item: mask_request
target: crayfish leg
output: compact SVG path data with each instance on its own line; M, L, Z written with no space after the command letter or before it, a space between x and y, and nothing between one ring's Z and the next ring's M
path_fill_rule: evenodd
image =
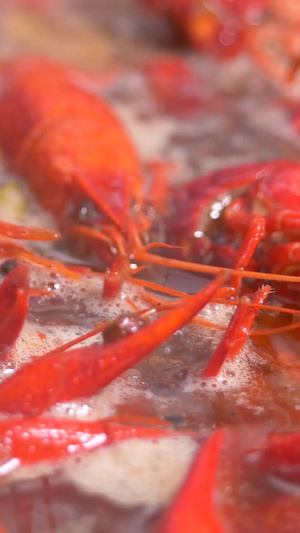
M126 274L127 266L127 262L122 255L113 265L110 269L107 270L104 278L103 293L103 297L108 299L112 299L116 297L120 293Z
M218 464L224 441L224 430L218 430L211 435L200 449L191 467L190 471L184 484L171 506L160 527L156 533L224 533L223 527L215 509L214 498L214 494Z
M264 217L256 216L254 215L250 220L249 228L244 237L238 252L234 268L244 270L247 266L257 247L264 237L265 235L265 222ZM229 285L239 290L241 284L242 278L234 277L230 280Z
M250 333L250 330L254 320L260 308L253 307L257 304L262 304L269 294L271 289L270 286L266 286L257 291L251 301L248 297L243 297L238 304L235 312L231 319L226 331L218 346L207 365L201 374L201 377L210 378L217 376L219 373L225 360L234 359L239 353L243 347Z

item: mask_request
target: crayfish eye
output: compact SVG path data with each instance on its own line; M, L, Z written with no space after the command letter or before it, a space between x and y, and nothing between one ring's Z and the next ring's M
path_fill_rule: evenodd
M76 218L77 220L80 224L91 225L97 221L99 220L99 212L95 204L94 203L90 201L86 201L78 207L77 206L77 211Z
M70 202L67 206L64 213L64 220L65 224L71 223L72 224L79 224L87 226L94 226L99 220L101 215L97 207L94 202L87 199L82 200L82 196L80 199L76 199Z
M146 324L146 321L140 317L126 316L111 323L103 330L102 335L104 343L108 343L113 342L125 336L136 333L138 330Z

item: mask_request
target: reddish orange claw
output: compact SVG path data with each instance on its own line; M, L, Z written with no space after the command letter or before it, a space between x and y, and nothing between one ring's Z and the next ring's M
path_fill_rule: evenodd
M25 366L0 384L0 411L15 413L39 414L57 402L86 397L93 395L150 353L177 330L189 322L210 300L216 291L224 282L226 276L220 275L201 291L183 300L183 302L150 324L144 327L134 334L129 335L107 345L93 345L68 351L62 354L54 353L47 354Z
M0 286L0 359L7 359L10 349L16 341L24 324L28 311L29 272L27 267L23 265L19 265L10 272Z
M218 464L224 440L224 430L218 430L210 436L200 449L191 467L190 471L184 484L179 493L172 504L157 533L223 533L224 529L215 509L214 498L214 494Z
M123 423L122 418L110 418L102 420L90 421L48 418L19 418L0 419L0 476L8 473L12 470L21 465L35 464L44 461L55 461L84 451L88 452L98 448L135 438L150 439L154 440L163 438L174 437L180 433L164 427L160 428L144 425L148 423L145 417L143 421L144 426L128 425L125 418Z

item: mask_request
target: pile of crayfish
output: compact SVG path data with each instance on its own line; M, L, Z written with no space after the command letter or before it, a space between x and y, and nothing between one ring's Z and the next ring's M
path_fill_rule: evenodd
M212 0L208 2L201 0L170 0L163 2L156 0L142 0L152 8L163 14L172 24L183 39L196 49L201 51L205 50L227 59L241 53L249 55L267 74L283 83L293 81L298 70L300 54L299 43L299 4L294 1L281 2L280 0Z
M55 216L58 230L29 227L0 221L1 272L5 276L0 286L0 356L3 369L13 366L13 351L30 311L32 299L44 290L30 285L30 268L37 268L66 278L75 285L82 276L99 276L103 282L102 298L110 303L120 296L126 283L140 286L146 304L142 309L132 302L133 311L113 321L105 322L92 331L21 365L6 377L5 371L0 384L0 475L5 476L24 465L54 461L134 438L157 440L183 434L199 442L199 449L184 482L168 508L158 516L153 531L160 533L211 532L241 531L239 524L231 522L230 502L217 501L221 461L229 463L227 475L235 498L239 501L239 475L233 466L236 460L258 480L263 476L279 477L288 487L300 482L300 431L287 424L285 432L269 431L234 456L231 451L240 439L239 428L212 427L209 436L189 427L174 428L163 419L144 418L133 421L121 416L92 421L56 418L46 412L59 403L90 398L148 356L173 334L189 323L217 328L199 314L206 305L217 304L234 309L217 346L204 366L199 353L199 367L195 373L199 387L218 379L229 364L231 369L254 333L266 340L274 333L297 334L299 310L300 230L300 163L284 160L260 162L213 172L184 185L167 187L168 166L153 165L152 182L145 193L143 177L145 169L126 131L107 103L85 87L83 78L70 69L41 58L24 57L1 64L0 145L6 167L24 179L40 204ZM193 296L137 276L146 268L154 265L216 276ZM100 267L93 273L89 268L64 264L53 258L39 256L19 241L47 241L72 246L80 256L96 258ZM300 525L296 496L287 491L284 497L279 491L268 500L263 514L264 530L279 531L276 521L278 509L289 515L294 532ZM296 356L292 352L288 362L268 354L257 342L257 353L270 372L282 372L295 384L299 380ZM261 326L268 313L293 318L288 324L270 320L265 331ZM101 332L103 341L83 346L75 345ZM156 221L160 223L162 240L154 241ZM272 304L273 286L277 291L282 306ZM292 414L295 428L299 423L296 407ZM167 299L159 298L157 292L167 294Z

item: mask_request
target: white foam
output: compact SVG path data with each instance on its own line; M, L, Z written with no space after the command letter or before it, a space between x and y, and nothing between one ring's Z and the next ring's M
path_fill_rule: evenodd
M123 505L132 506L145 503L153 505L164 504L169 500L180 485L198 445L190 437L165 438L154 441L146 439L135 439L117 444L94 452L92 457L87 455L78 459L74 458L68 462L66 469L69 478L84 491L93 494L101 494Z

